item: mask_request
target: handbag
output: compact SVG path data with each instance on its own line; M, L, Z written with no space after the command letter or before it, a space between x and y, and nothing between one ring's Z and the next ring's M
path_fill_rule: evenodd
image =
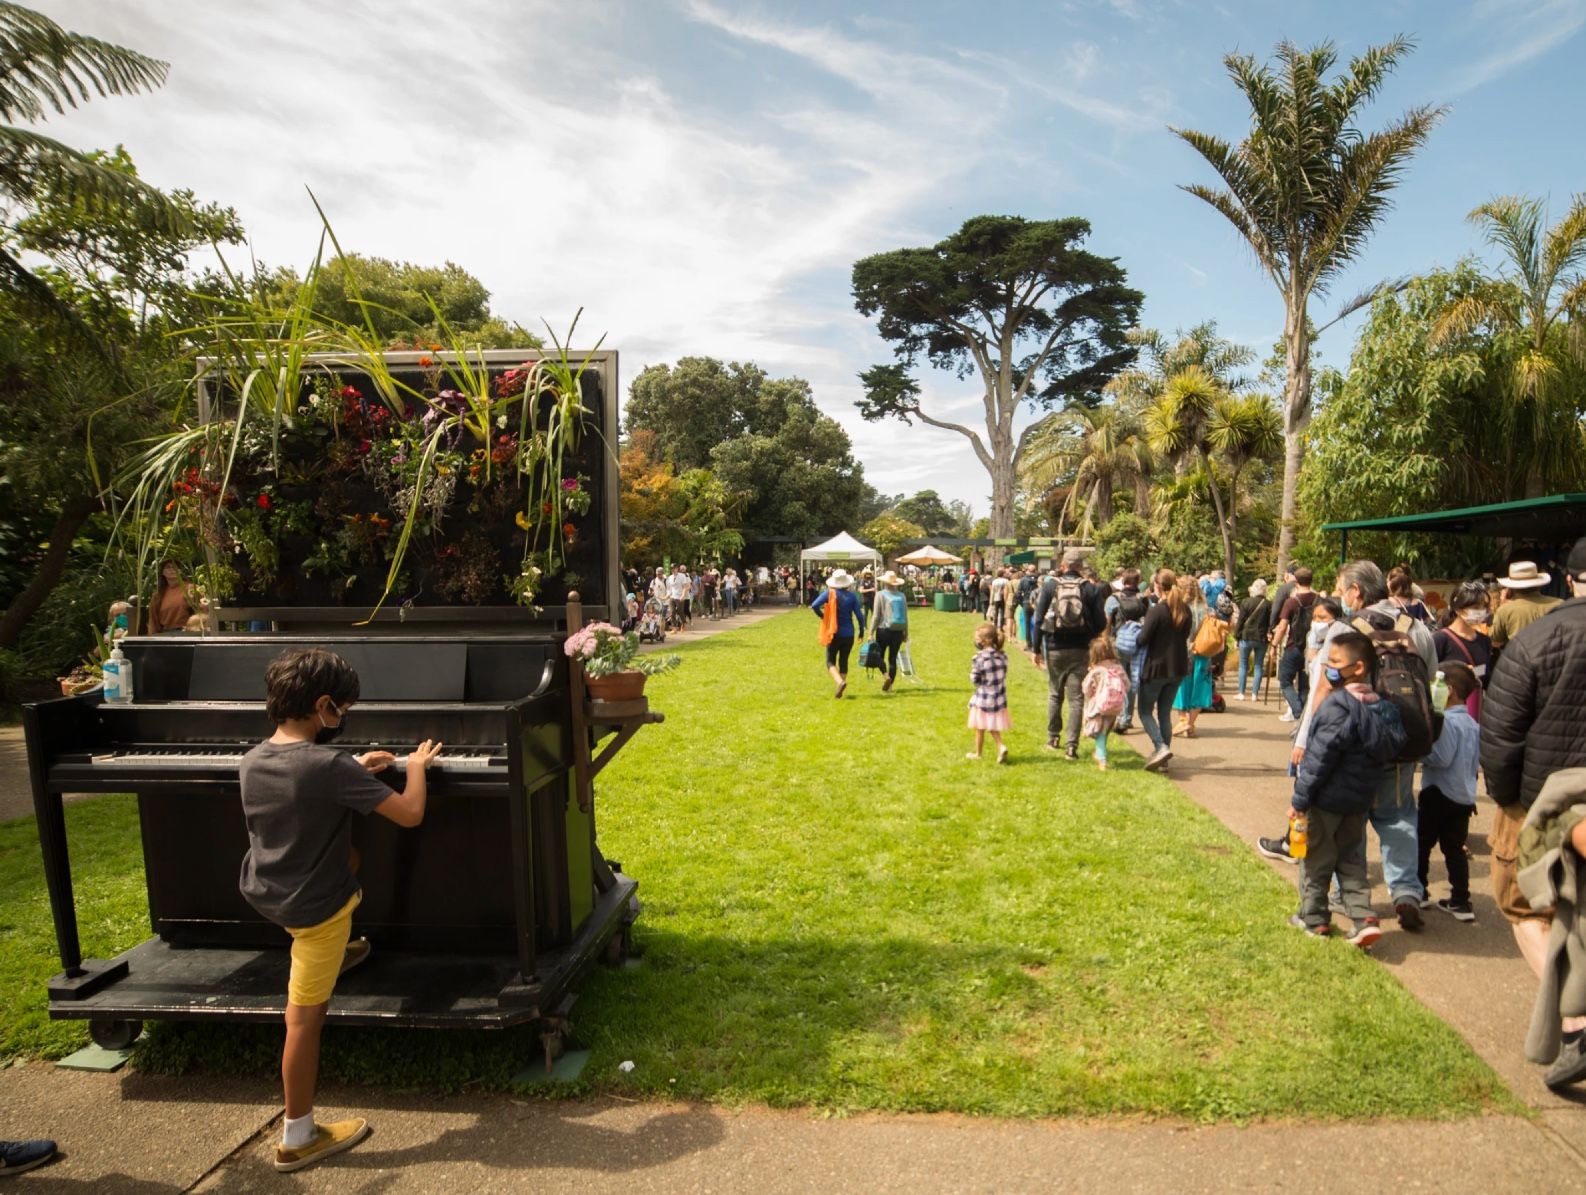
M1225 653L1227 648L1228 624L1217 618L1209 615L1204 620L1193 641L1192 650L1196 656L1212 658Z

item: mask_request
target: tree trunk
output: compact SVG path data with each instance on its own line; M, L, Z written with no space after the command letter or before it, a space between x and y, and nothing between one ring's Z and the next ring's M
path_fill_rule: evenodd
M1234 551L1230 525L1226 515L1222 498L1209 457L1203 449L1201 455L1206 470L1208 483L1220 536L1223 544L1225 577L1231 586L1234 578Z
M990 534L994 539L1014 536L1014 511L1016 484L1011 445L996 444L994 448L995 459L992 474L993 489L989 523Z
M1281 508L1281 525L1278 549L1278 571L1279 577L1291 565L1296 533L1297 485L1304 454L1304 434L1310 418L1311 390L1310 337L1304 296L1292 290L1288 296L1285 333L1286 377L1284 404L1285 453Z
M64 571L71 547L77 533L90 516L100 508L99 499L86 495L77 495L67 500L50 532L49 545L34 577L0 617L0 649L13 650L18 646L23 629L58 583Z

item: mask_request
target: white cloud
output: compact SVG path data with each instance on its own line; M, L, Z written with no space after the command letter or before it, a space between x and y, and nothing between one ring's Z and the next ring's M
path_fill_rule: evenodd
M1471 90L1499 78L1541 56L1574 37L1586 26L1586 0L1479 0L1473 14L1473 24L1486 53L1456 75L1452 89L1455 94Z

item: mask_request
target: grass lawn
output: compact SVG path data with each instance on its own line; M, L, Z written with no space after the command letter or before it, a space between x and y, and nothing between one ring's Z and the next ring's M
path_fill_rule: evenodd
M1108 775L1043 752L1045 676L1012 658L1013 756L1006 766L964 760L972 617L917 613L913 653L925 679L885 694L856 668L846 701L834 701L819 656L816 620L802 610L683 648L684 668L651 682L652 702L668 720L641 733L600 777L601 844L641 883L640 968L593 974L574 1013L577 1038L594 1052L578 1090L829 1108L943 1110L1002 1115L1171 1115L1191 1118L1449 1116L1515 1106L1495 1075L1377 964L1341 943L1307 939L1285 925L1294 892L1216 822L1119 743ZM328 1033L325 1070L330 1077L428 1088L505 1087L536 1050L528 1034L346 1031ZM46 1025L39 1011L52 941L30 821L0 831L0 946L5 951L0 1050L52 1053L80 1030ZM70 810L88 945L97 953L134 943L144 931L135 817L115 799ZM275 1072L278 1031L165 1025L140 1045L142 1068Z

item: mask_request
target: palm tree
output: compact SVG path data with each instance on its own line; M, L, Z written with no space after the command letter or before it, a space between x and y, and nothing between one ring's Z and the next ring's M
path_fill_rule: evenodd
M1506 256L1506 271L1497 277L1482 278L1474 289L1451 301L1438 315L1430 340L1434 348L1483 327L1512 343L1511 362L1502 383L1510 402L1494 414L1494 433L1505 435L1511 476L1523 482L1526 497L1540 497L1548 486L1577 479L1586 465L1579 372L1586 363L1586 222L1586 196L1577 196L1559 222L1548 229L1544 206L1540 200L1512 196L1496 198L1476 208L1469 217Z
M161 194L126 173L106 167L58 141L11 122L34 123L86 101L93 95L119 95L157 88L165 80L167 64L112 44L65 30L45 16L16 4L0 2L0 202L27 208L46 196L86 206L116 205L131 209L165 231L185 231L189 223L184 214ZM0 241L0 286L68 326L85 332L72 309Z
M1073 517L1076 499L1084 504L1076 531L1082 536L1111 522L1115 509L1114 496L1119 489L1134 485L1137 497L1152 468L1151 455L1143 440L1137 424L1116 406L1106 406L1094 409L1079 408L1050 416L1046 426L1035 430L1020 465L1019 484L1026 492L1042 493L1071 477L1068 493L1057 518L1061 527Z
M1216 403L1207 420L1205 431L1206 442L1228 473L1223 539L1226 575L1233 580L1240 505L1239 482L1246 469L1255 462L1274 460L1283 448L1283 423L1281 414L1271 397L1265 394L1227 395ZM1215 493L1215 474L1210 482Z
M1390 206L1388 197L1413 153L1422 145L1446 109L1430 105L1413 108L1380 131L1367 135L1358 128L1359 110L1373 98L1412 42L1402 37L1361 53L1335 81L1325 78L1338 59L1331 42L1303 50L1284 40L1276 47L1277 66L1259 65L1249 55L1229 54L1223 64L1251 107L1251 130L1237 146L1204 132L1172 128L1213 167L1225 186L1219 190L1196 184L1183 187L1224 215L1252 249L1259 264L1284 297L1286 380L1283 402L1285 453L1279 555L1279 569L1288 563L1295 537L1295 498L1311 404L1310 346L1315 333L1309 320L1309 305L1361 251L1369 234Z

